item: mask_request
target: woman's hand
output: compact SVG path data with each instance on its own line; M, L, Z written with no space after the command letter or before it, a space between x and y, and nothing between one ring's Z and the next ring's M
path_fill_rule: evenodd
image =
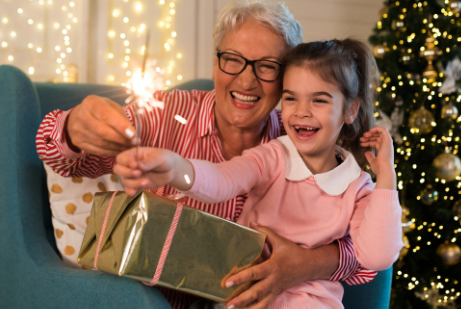
M123 108L114 102L106 98L95 96L87 96L82 103L78 105L72 110L67 119L64 130L69 148L76 152L83 150L88 153L103 156L114 156L136 144L135 131L127 117Z
M365 155L373 172L376 174L377 178L376 188L395 190L396 188L396 179L394 167L394 151L392 138L387 130L381 127L376 127L365 133L360 139L362 147L373 147L378 151L378 155L376 156L371 152L366 152Z
M251 281L257 282L247 290L227 303L227 309L239 308L249 304L248 309L266 309L274 298L288 289L302 282L309 280L329 279L336 270L339 262L339 249L337 244L327 245L313 250L301 248L296 244L280 236L269 228L251 223L251 227L267 235L266 241L272 249L272 253L269 259L260 264L244 270L239 273L228 278L225 284L228 287Z
M193 167L191 163L177 154L168 150L155 148L141 147L138 150L138 160L136 160L136 148L125 151L116 156L116 163L114 167L114 173L122 177L122 183L125 187L125 192L130 196L135 195L137 190L157 188L168 184L184 192L192 187L194 179Z

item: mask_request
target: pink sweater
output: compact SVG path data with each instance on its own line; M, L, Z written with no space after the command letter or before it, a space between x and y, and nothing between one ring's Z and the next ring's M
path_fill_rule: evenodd
M284 136L258 147L245 151L243 155L226 162L215 164L205 161L191 160L195 170L195 184L186 194L196 199L211 203L223 202L245 192L249 194L242 213L237 223L248 226L250 221L269 227L282 236L306 248L313 248L330 243L349 234L352 238L357 259L364 267L374 270L384 270L391 266L397 258L402 247L401 211L397 191L376 189L368 173L362 172L352 155L340 147L335 148L337 153L343 158L344 162L327 173L314 175L310 172L288 136ZM341 301L343 294L343 289L341 283L325 280L304 282L287 290L276 298L270 305L270 309L325 308L343 308Z

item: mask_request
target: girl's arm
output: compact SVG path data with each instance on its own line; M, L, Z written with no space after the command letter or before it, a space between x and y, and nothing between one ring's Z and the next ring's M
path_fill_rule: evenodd
M396 190L396 176L394 166L394 152L392 139L388 131L381 127L375 127L363 135L360 139L362 147L372 147L378 150L378 155L376 156L371 152L366 152L365 155L369 163L372 170L376 175L377 179L376 184L376 188L379 189Z
M138 149L139 165L135 159L136 150L132 149L124 152L117 156L114 172L123 178L122 182L128 195L134 195L137 190L154 188L169 185L181 191L186 191L187 195L202 202L215 203L226 201L238 195L243 194L260 185L270 184L272 179L280 168L274 167L274 162L279 162L279 154L274 149L273 145L267 144L244 152L243 156L236 157L231 160L217 164L201 160L188 160L169 150L153 148L142 148Z
M357 194L354 213L350 225L350 232L354 245L354 249L357 259L364 267L375 270L384 270L391 266L397 258L402 247L401 209L396 188L396 179L394 167L392 139L385 128L377 127L368 132L361 138L362 146L375 148L379 151L377 157L369 151L365 154L370 165L377 178L374 190L371 180L366 183Z

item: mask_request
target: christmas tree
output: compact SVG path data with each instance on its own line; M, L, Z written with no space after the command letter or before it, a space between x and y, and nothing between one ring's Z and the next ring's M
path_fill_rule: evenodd
M381 84L377 86L376 116L380 125L386 127L394 138L395 162L400 200L403 210L402 220L405 246L394 266L391 308L461 308L461 204L461 161L458 156L461 132L461 118L458 114L461 100L459 81L461 77L461 65L459 58L461 39L461 0L393 1L385 1L373 34L370 38L381 76Z

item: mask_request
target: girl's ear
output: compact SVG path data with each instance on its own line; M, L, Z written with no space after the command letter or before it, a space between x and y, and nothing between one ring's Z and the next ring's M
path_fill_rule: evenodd
M348 109L348 111L346 111L344 122L349 125L352 124L357 116L360 107L360 103L358 100L354 100L350 105Z

